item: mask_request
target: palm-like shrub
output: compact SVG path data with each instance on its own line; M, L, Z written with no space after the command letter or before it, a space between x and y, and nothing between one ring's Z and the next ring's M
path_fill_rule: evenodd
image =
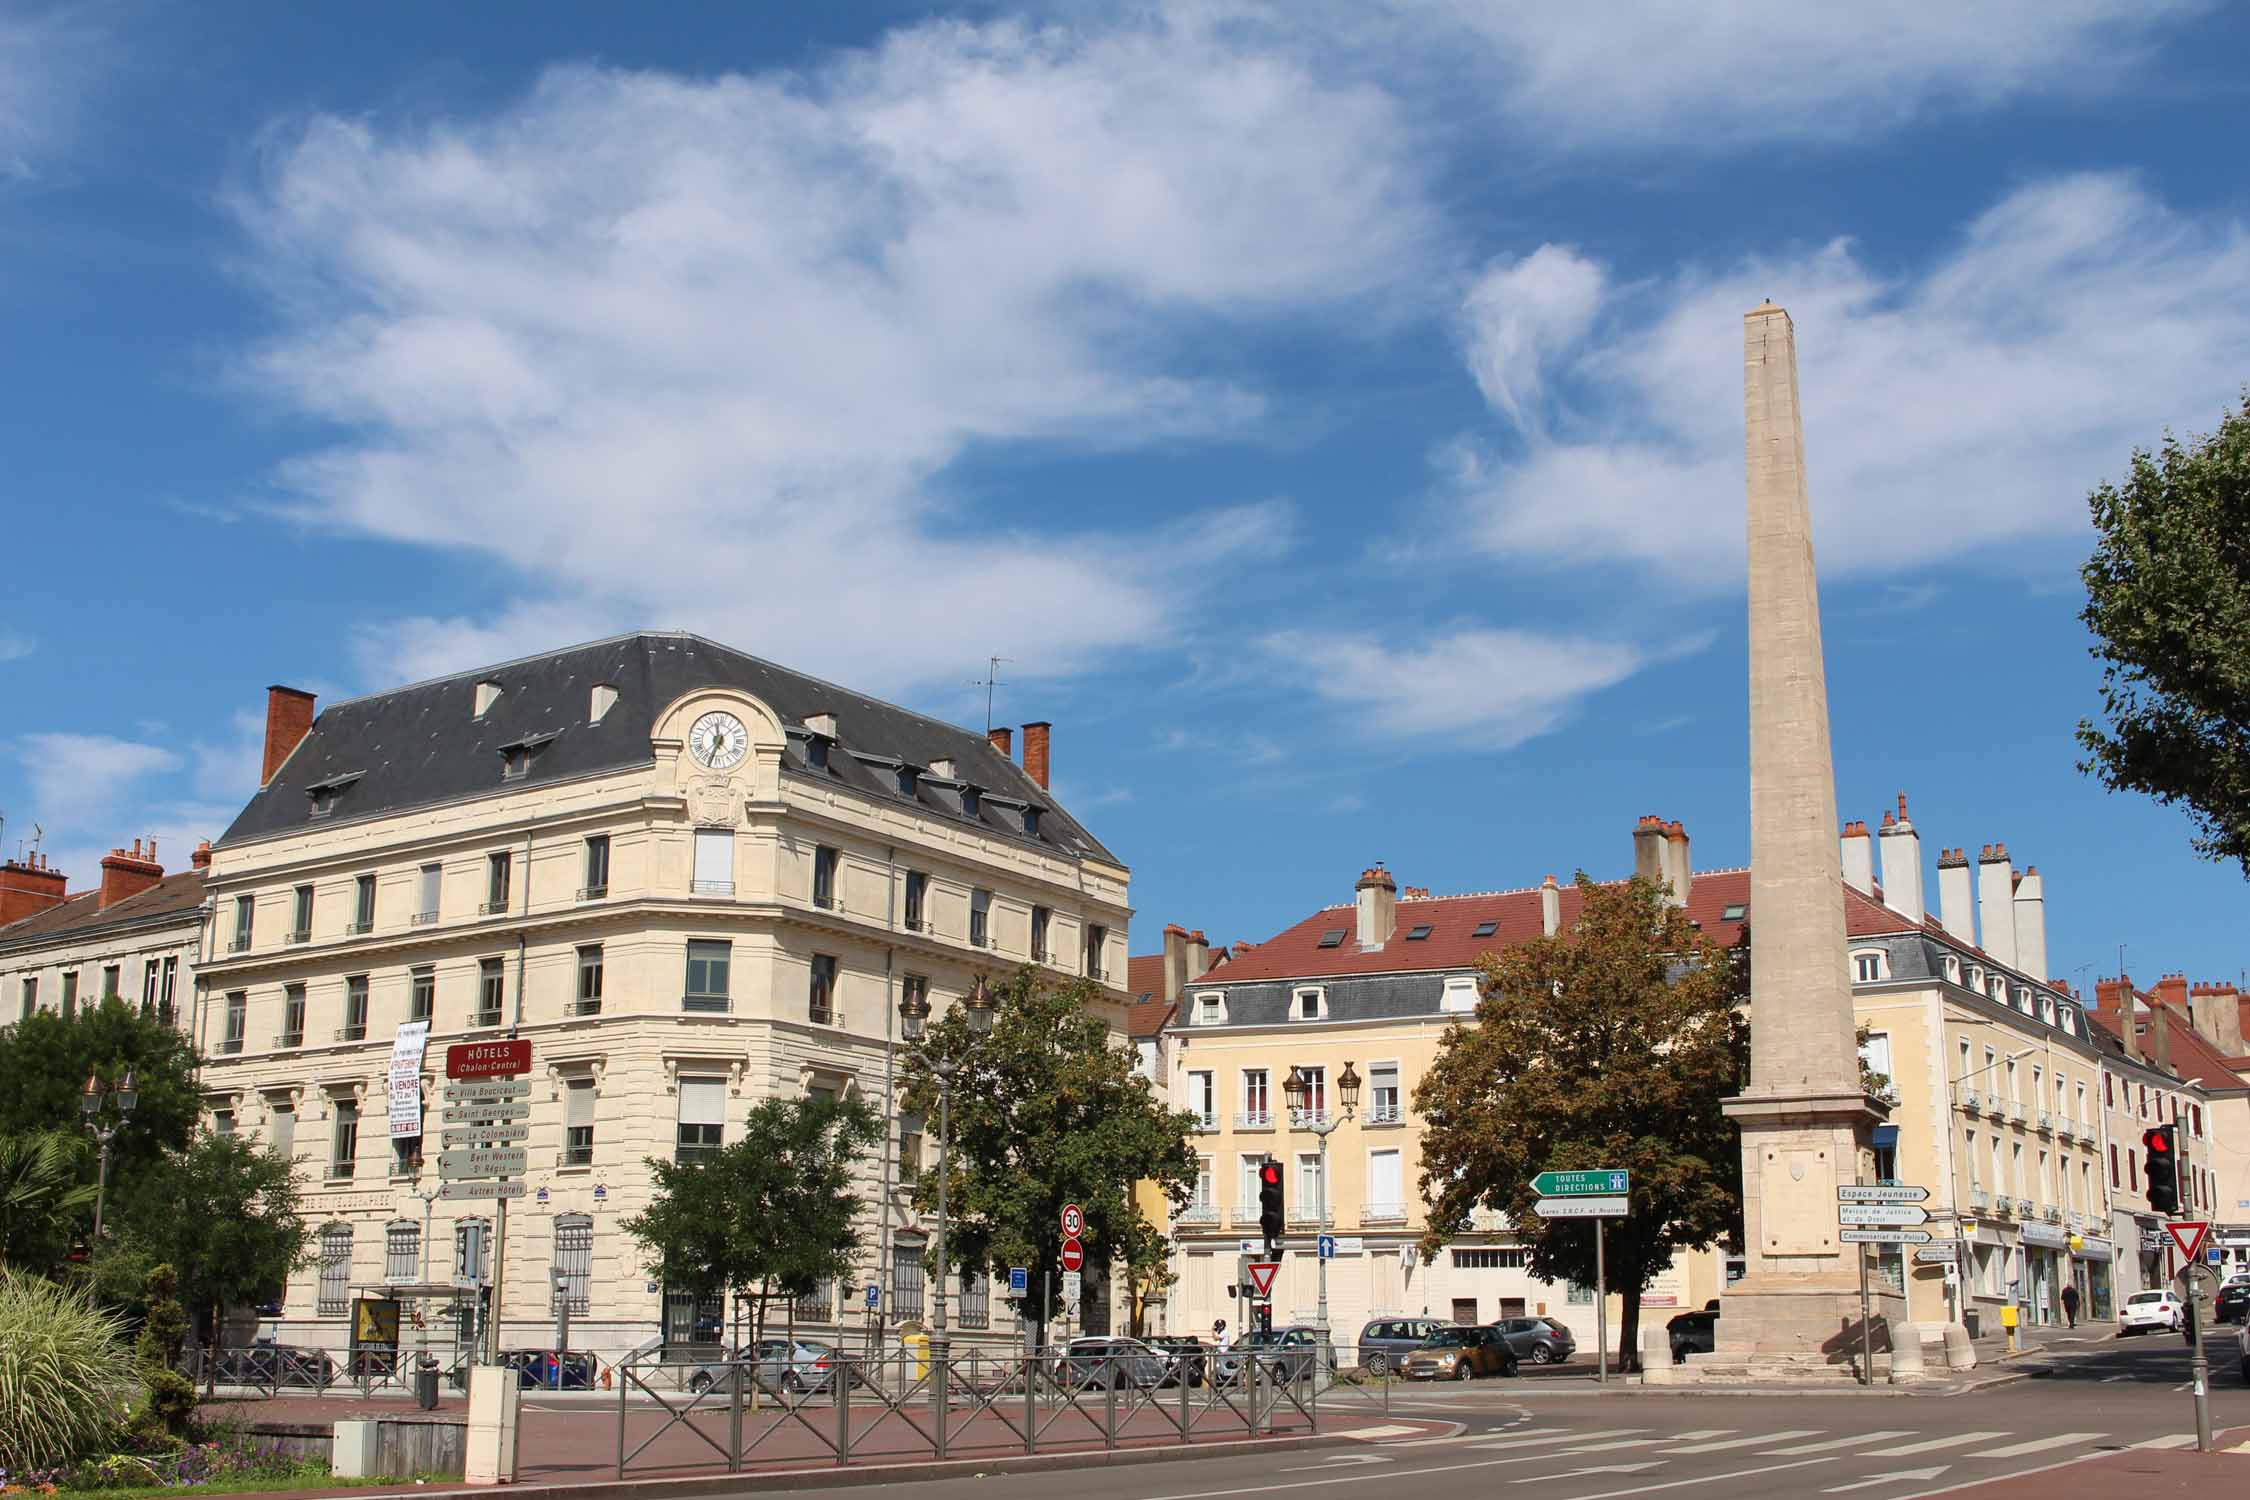
M117 1429L138 1380L120 1316L97 1307L87 1295L23 1273L0 1270L0 1469L11 1474L64 1462L94 1447Z

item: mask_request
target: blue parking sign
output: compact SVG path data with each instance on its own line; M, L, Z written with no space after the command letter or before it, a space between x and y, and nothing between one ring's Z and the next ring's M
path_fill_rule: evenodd
M1009 1287L1011 1295L1020 1297L1028 1293L1028 1269L1024 1267L1011 1267L1009 1273Z
M881 1292L879 1286L875 1284L869 1284L865 1289L865 1300L867 1308L871 1310L879 1308Z

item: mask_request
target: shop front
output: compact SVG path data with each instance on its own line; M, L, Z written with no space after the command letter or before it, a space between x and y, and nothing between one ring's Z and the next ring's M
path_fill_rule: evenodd
M2019 1291L2026 1319L2035 1326L2050 1326L2064 1322L2061 1291L2069 1272L2069 1235L2060 1225L2028 1221L2020 1229L2024 1266Z
M2106 1321L2114 1317L2113 1248L2108 1240L2083 1236L2072 1236L2071 1267L2079 1292L2081 1317L2096 1321Z

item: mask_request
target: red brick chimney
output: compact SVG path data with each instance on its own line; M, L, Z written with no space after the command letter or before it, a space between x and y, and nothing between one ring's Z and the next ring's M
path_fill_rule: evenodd
M274 684L269 689L261 780L261 786L269 784L278 770L310 730L314 719L316 698L315 694Z
M992 727L987 729L988 741L1004 758L1013 758L1013 730L1008 727Z
M64 873L48 867L44 854L32 853L22 860L11 860L0 864L0 927L58 905L65 899L67 883Z
M1024 740L1023 767L1028 776L1042 789L1048 789L1050 782L1050 746L1051 724L1045 721L1034 721L1022 725Z
M197 870L208 870L213 860L210 841L206 839L199 842L198 846L191 856L191 866Z
M2189 984L2184 973L2166 973L2161 976L2154 988L2154 993L2159 1003L2176 1010L2184 1017L2189 1013Z
M116 903L151 888L163 878L163 868L154 859L154 840L150 841L148 849L144 856L142 840L135 839L130 852L122 848L115 849L101 861L102 876L99 891L98 909L105 910Z

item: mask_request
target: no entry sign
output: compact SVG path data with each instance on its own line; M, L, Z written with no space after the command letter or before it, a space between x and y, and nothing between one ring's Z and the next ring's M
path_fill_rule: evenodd
M1064 1240L1061 1249L1060 1256L1062 1268L1066 1272L1078 1272L1083 1268L1084 1256L1081 1244L1076 1238Z

